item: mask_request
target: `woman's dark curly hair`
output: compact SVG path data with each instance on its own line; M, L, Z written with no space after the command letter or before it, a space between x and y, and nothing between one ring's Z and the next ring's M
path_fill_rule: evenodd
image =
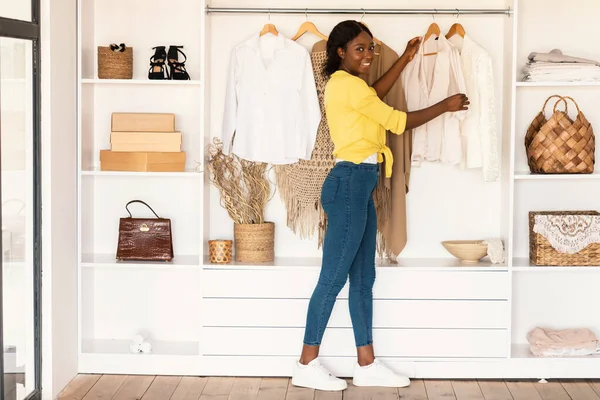
M334 27L327 41L327 62L325 68L325 73L329 76L339 69L341 63L341 59L337 53L337 49L341 48L345 50L348 43L358 36L361 32L365 32L372 38L373 36L370 30L363 23L352 20L347 20L339 23Z

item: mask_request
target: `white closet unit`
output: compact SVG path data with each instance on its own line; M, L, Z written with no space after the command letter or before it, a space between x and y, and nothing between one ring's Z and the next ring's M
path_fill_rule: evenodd
M174 0L167 2L155 0L78 0L79 74L79 137L79 372L86 373L269 376L289 376L301 350L307 303L318 277L321 253L315 239L300 240L286 225L286 211L277 191L266 209L267 220L275 222L276 261L268 264L209 265L206 248L208 239L233 238L233 223L219 203L219 193L211 184L204 168L206 147L221 133L226 77L231 47L258 31L269 21L290 38L306 18L305 13L238 13L207 12L207 8L261 7L264 11L276 6L360 10L365 4L356 0L309 0L282 5L270 0ZM382 15L306 14L326 35L341 19L364 19L377 37L401 54L409 38L424 34L431 22L438 22L444 35L457 18L469 35L490 53L493 61L499 147L502 153L500 182L484 182L481 170L460 171L457 167L427 164L413 168L408 199L408 244L397 264L378 263L375 288L374 333L376 354L409 377L436 378L600 378L600 356L569 358L534 358L528 350L526 332L535 326L562 328L587 326L600 335L600 319L590 306L600 301L596 287L600 279L600 267L536 267L529 265L527 211L551 209L594 209L600 190L597 174L582 176L533 176L528 173L523 144L525 129L549 95L557 93L574 96L592 123L600 126L600 115L593 115L600 94L597 84L520 83L520 71L529 52L562 47L564 53L599 59L599 53L590 53L579 38L587 34L600 6L584 0L566 5L556 0L486 0L485 9L510 10L510 15ZM98 151L109 148L110 116L112 112L175 112L177 129L183 133L183 149L187 154L186 173L100 172ZM124 204L133 199L146 200L160 216L172 219L175 257L173 263L123 263L115 261L119 218L127 216ZM345 287L339 295L322 347L323 362L340 376L351 376L355 352ZM442 239L501 238L507 247L507 263L461 265L441 247ZM153 46L184 45L191 81L148 81L147 74ZM97 80L97 46L124 42L135 50L133 80ZM153 345L152 354L130 354L129 344L136 333L148 334ZM450 8L445 2L427 1L423 8L481 9L480 0L456 0ZM373 0L369 9L411 9L411 1ZM318 39L307 34L298 41L309 50ZM554 28L568 16L574 21L569 30ZM139 205L131 205L132 214L152 216Z

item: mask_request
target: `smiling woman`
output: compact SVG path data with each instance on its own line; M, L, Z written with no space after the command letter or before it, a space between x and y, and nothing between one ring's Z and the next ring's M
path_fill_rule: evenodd
M457 94L425 109L407 113L392 108L381 100L396 82L407 64L414 57L421 43L421 37L410 40L403 54L384 75L370 87L366 82L374 55L374 42L372 32L362 23L350 20L339 23L332 31L327 42L327 61L325 72L329 77L324 96L326 116L337 162L322 185L321 202L328 218L328 223L324 241L322 265L319 280L309 303L302 354L295 366L292 384L322 390L344 390L347 386L346 381L333 376L318 361L319 348L337 296L349 277L349 306L358 358L353 375L353 384L357 386L376 386L401 387L410 385L408 377L398 375L379 361L374 355L372 334L373 296L372 290L375 280L375 259L377 228L377 217L372 195L379 178L379 163L386 159L386 177L392 176L393 154L386 144L386 129L399 135L410 129L421 125L447 112L466 110L469 103L465 94Z

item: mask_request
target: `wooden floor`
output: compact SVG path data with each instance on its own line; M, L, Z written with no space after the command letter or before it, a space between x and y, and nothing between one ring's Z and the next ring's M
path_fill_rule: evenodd
M343 392L323 392L294 387L287 378L247 378L139 376L113 375L78 375L57 397L61 400L200 400L360 400L375 399L379 400L396 399L421 400L577 400L600 399L600 381L579 380L575 381L550 381L546 384L535 381L459 381L413 380L410 387L401 389L387 388L358 388L349 383L348 389Z

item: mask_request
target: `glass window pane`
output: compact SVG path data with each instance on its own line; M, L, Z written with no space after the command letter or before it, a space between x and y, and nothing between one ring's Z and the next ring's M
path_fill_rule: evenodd
M20 400L35 389L34 362L34 304L33 223L33 127L32 48L32 41L1 37L0 42L0 144L2 235L2 273L4 357L6 392L13 390L16 394L5 398Z
M32 16L31 6L32 4L31 0L0 0L0 17L16 19L26 21L32 21L31 15Z

